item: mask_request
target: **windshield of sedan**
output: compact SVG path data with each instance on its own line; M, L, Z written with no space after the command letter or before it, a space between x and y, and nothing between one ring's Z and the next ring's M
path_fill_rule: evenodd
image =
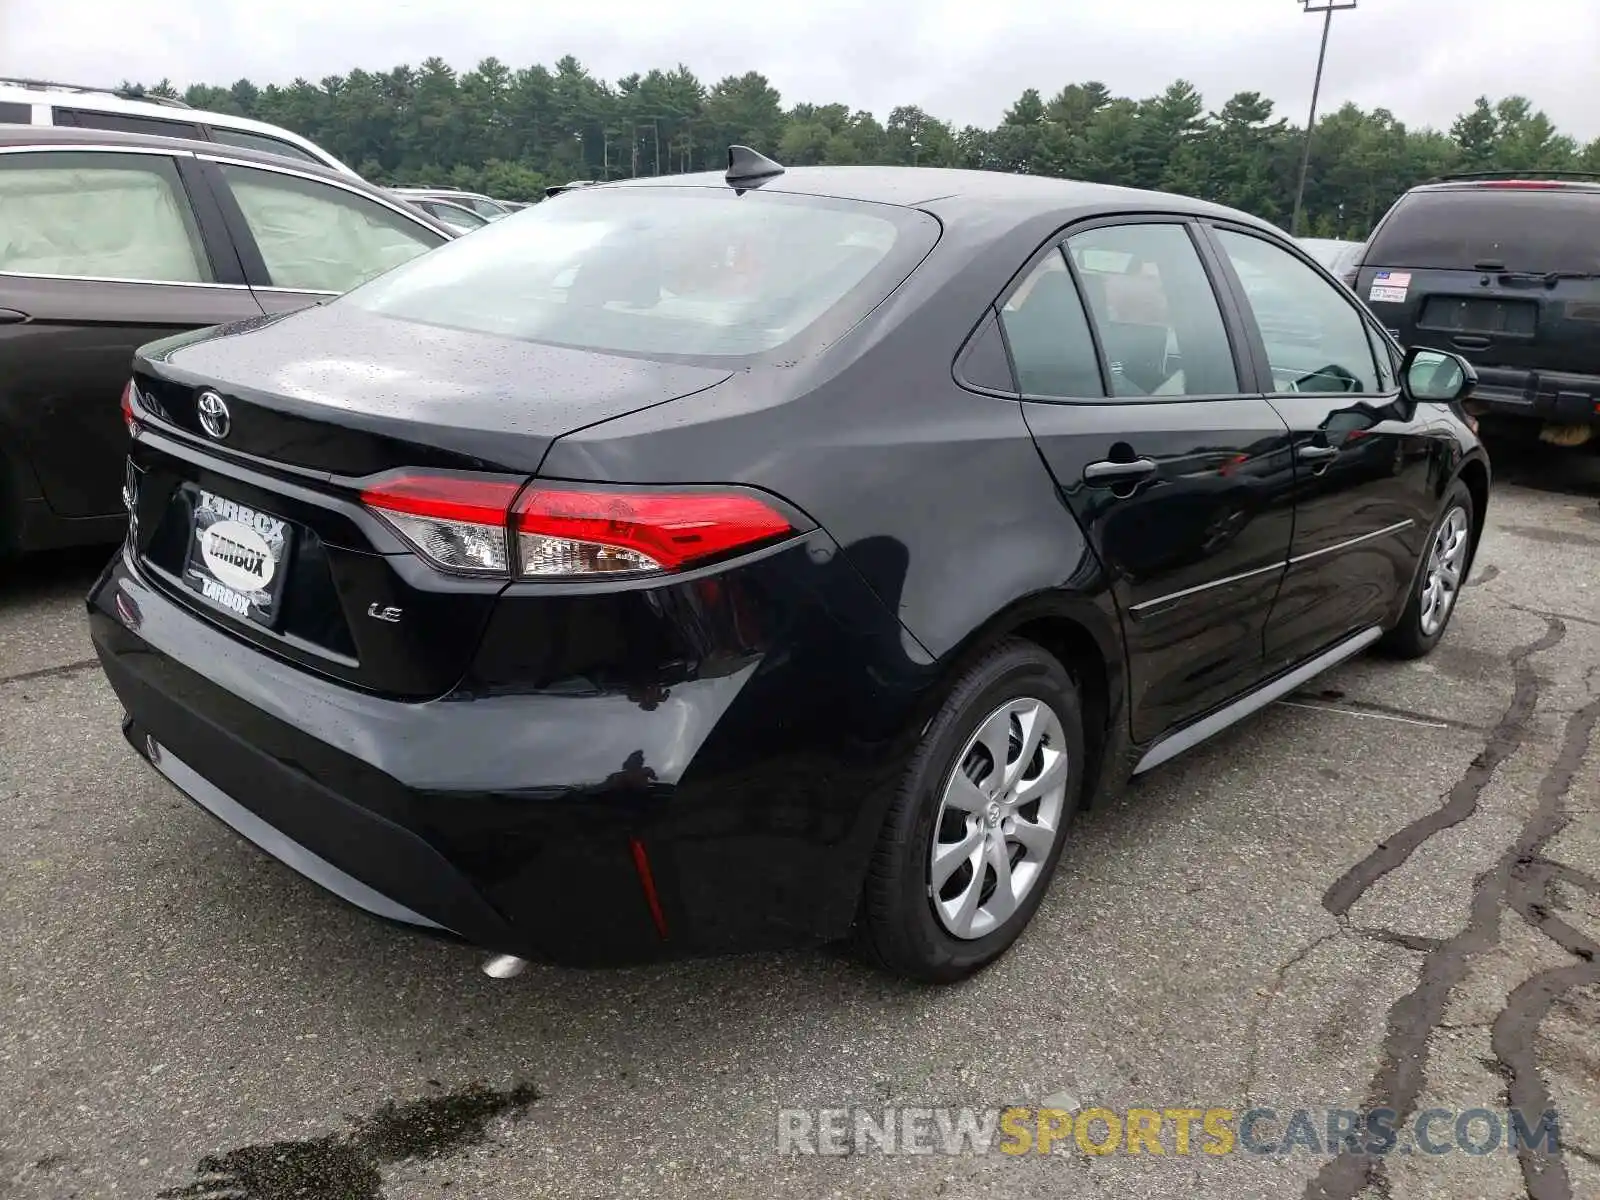
M902 208L811 197L694 187L583 188L515 213L380 277L338 300L395 318L587 349L671 356L743 356L772 351L832 312L857 320L896 286L936 241L938 226L932 217Z

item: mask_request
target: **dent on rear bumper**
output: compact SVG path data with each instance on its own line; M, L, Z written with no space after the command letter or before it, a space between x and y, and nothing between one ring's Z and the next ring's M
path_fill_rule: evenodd
M898 753L870 735L843 753L830 740L834 717L827 704L788 723L808 732L796 742L772 715L790 705L796 654L746 656L640 699L621 693L455 695L416 704L356 692L273 659L210 625L145 582L123 555L110 565L89 598L92 637L108 677L133 722L223 797L340 874L328 877L264 846L325 886L345 876L404 910L490 949L578 964L598 964L813 941L839 935L847 924ZM853 675L874 675L878 694L867 697L890 730L916 688L887 679L880 665L834 646L829 653ZM662 942L630 852L635 838L647 849L669 930ZM898 650L898 627L872 619L868 641ZM204 792L174 779L194 799L240 829Z

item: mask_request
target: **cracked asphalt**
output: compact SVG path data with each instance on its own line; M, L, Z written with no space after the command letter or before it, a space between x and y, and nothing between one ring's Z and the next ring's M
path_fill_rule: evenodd
M1082 822L1033 927L997 967L954 989L904 987L829 951L748 957L609 973L534 967L508 983L482 977L473 951L398 933L340 905L214 823L141 764L118 737L118 707L90 658L79 600L104 555L53 556L0 576L0 1195L258 1200L477 1197L1021 1197L1600 1198L1600 458L1569 456L1557 472L1527 450L1502 462L1475 576L1437 653L1415 664L1360 658L1142 781ZM1088 1155L1069 1139L1052 1154L779 1156L779 1108L1062 1104L1080 1106L1396 1110L1557 1110L1562 1148L1489 1153Z

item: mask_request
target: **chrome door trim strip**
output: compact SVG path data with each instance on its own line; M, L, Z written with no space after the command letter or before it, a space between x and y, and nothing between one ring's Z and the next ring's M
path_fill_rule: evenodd
M1196 594L1218 587L1224 586L1270 572L1283 570L1289 564L1287 560L1203 583L1130 606L1129 612L1138 613Z
M1321 556L1338 552L1373 539L1398 533L1414 525L1414 521L1409 518L1390 526L1320 549L1292 557L1288 561L1291 566Z
M1274 679L1217 711L1156 741L1144 754L1132 771L1132 775L1138 775L1162 764L1211 737L1299 687L1311 679L1356 654L1378 640L1383 634L1381 627L1373 626L1357 633L1291 671Z
M1414 525L1414 521L1408 518L1393 525L1346 540L1331 546L1288 558L1283 562L1220 578L1129 606L1130 613L1141 613L1208 590L1246 580L1256 576L1298 564L1325 555L1338 552L1380 537L1396 534Z

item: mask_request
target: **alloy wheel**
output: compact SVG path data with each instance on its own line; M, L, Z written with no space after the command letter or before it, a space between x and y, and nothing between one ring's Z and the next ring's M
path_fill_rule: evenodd
M952 936L966 940L983 937L1004 924L1039 882L1062 827L1069 762L1061 719L1050 706L1034 697L1021 697L1006 702L987 716L968 740L945 783L934 827L929 864L929 896L941 925Z

